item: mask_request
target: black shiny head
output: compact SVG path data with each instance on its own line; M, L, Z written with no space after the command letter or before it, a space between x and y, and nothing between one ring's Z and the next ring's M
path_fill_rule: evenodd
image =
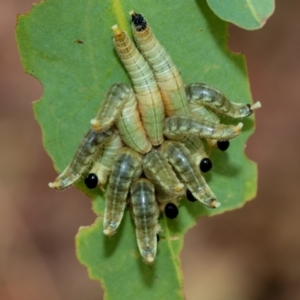
M157 242L159 242L160 238L159 234L156 235L157 239Z
M186 192L186 197L188 201L193 202L197 201L197 199L192 195L191 191L187 189Z
M147 23L143 16L140 14L133 12L131 12L132 21L137 31L142 31L146 29L147 27Z
M91 173L86 176L84 181L87 188L92 189L96 188L98 184L98 179L96 175L97 174Z
M203 159L202 159L199 165L199 168L201 172L205 173L211 170L212 166L212 163L210 159L209 158L205 158Z
M172 219L176 218L179 212L177 207L176 205L172 203L168 203L165 207L164 212L165 210L165 214L168 218Z
M219 140L217 141L217 145L219 149L219 150L224 151L225 151L229 148L230 144L229 140Z

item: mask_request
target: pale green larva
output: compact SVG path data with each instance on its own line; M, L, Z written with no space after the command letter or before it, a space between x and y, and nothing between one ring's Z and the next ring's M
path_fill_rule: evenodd
M152 68L164 102L165 112L167 116L180 115L189 115L190 111L184 88L184 84L179 71L173 62L171 58L164 48L155 37L150 27L145 19L142 15L132 11L130 12L132 19L132 30L134 38L144 57L145 57Z
M103 230L104 234L110 236L114 234L119 226L123 217L129 190L130 190L131 183L139 178L142 172L142 168L141 165L142 159L140 154L129 148L125 147L119 151L115 159L111 174L109 180L106 196L106 202L103 221Z
M49 183L49 187L59 190L63 190L73 184L80 179L81 176L88 170L90 166L96 158L101 145L112 135L112 130L108 130L103 132L98 133L93 131L89 129L81 141L71 161L64 171L56 178L54 182Z
M114 130L114 132L112 136L105 141L100 152L91 169L89 172L90 174L94 174L96 175L98 180L97 184L101 186L102 187L106 184L108 176L110 175L112 167L114 163L115 158L119 150L123 148L124 146L122 142L121 138L116 130Z
M154 185L148 180L143 178L134 182L131 187L131 201L133 219L135 224L136 230L135 228L137 242L140 253L145 263L150 264L154 262L156 256L157 248L157 235L160 230L160 226L158 222L159 212L158 206L155 197L155 192Z
M204 106L212 110L217 114L232 118L243 118L248 116L252 114L254 110L261 107L260 101L252 105L248 104L235 103L228 100L224 94L218 90L206 84L202 83L195 83L189 85L185 87L187 98L190 104L195 107L200 106Z
M145 176L157 187L155 188L160 188L170 195L182 195L184 190L184 186L179 180L165 157L159 152L153 149L152 151L145 155L143 159L143 169Z
M231 139L237 136L240 132L243 126L243 123L239 123L236 125L232 125L216 124L212 122L199 120L197 117L185 116L175 116L165 119L165 125L164 132L165 136L172 140L182 140L183 137L189 134L198 136L202 138L209 139Z
M204 178L201 174L195 163L191 157L189 151L184 145L179 142L173 141L165 141L161 147L161 152L166 158L175 170L180 179L184 183L194 196L195 198L206 206L210 208L215 208L221 205L216 199L216 197L206 182Z
M139 109L145 130L149 140L154 145L160 145L163 140L163 130L164 108L160 92L154 77L153 73L148 64L125 32L120 30L117 25L112 26L113 32L113 40L116 50L128 73L129 73L138 102Z
M136 97L132 89L125 84L119 83L120 84L115 84L110 87L99 109L95 118L91 120L92 131L100 132L114 125L118 128L118 131L122 139L127 146L138 152L143 154L148 152L151 150L152 146L146 135L143 125L141 121L139 111L138 112Z

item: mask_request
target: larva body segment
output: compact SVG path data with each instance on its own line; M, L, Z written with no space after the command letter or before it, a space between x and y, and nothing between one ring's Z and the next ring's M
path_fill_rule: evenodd
M131 195L132 213L136 229L136 235L138 247L142 257L146 264L150 264L154 262L156 256L157 246L157 233L161 230L158 222L159 212L155 197L154 186L149 180L145 179L139 179L132 184L131 189Z
M49 187L59 190L63 190L76 182L88 169L93 161L97 156L101 148L101 144L105 142L112 134L112 130L108 130L103 132L98 133L93 131L89 129L81 141L70 163L62 173L56 178L54 182L49 183Z
M124 105L132 93L132 90L126 85L122 83L118 83L111 86L106 94L106 95L100 106L95 118L91 120L92 131L100 132L105 130L111 127L118 118Z
M204 120L212 122L216 124L220 123L220 119L215 112L212 111L208 109L204 106L203 105L199 105L199 102L197 101L190 101L189 104L189 106L191 110L191 115L197 117L202 119L200 120Z
M113 30L114 35L113 39L116 51L130 76L138 102L139 111L140 111L144 127L147 135L150 141L153 145L160 145L163 140L163 130L164 108L160 92L154 77L153 73L148 64L125 32L121 31L115 24Z
M143 125L141 121L139 112L137 107L137 103L135 95L131 88L131 93L126 102L119 117L116 121L116 125L118 129L120 135L122 139L126 144L130 148L140 153L144 154L150 151L152 147L151 143L147 138Z
M94 174L97 176L99 185L104 186L107 181L108 176L110 175L115 158L118 152L122 147L123 149L123 144L121 139L117 131L114 131L114 134L105 141L101 150L101 153L94 163L91 170L89 172Z
M183 193L184 186L178 179L172 168L164 156L159 152L153 150L144 156L143 161L143 170L146 177L157 187L159 187L169 194L172 195L178 195Z
M161 147L161 152L167 159L177 173L182 182L186 184L187 187L198 201L199 201L209 208L217 208L220 204L216 199L216 197L210 188L201 174L195 163L191 157L189 152L184 145L179 142L171 141L165 141Z
M193 135L189 134L182 140L180 142L185 145L185 146L189 151L193 160L197 166L198 165L199 165L203 158L208 158L208 157L207 153L206 153L204 145L200 137Z
M142 171L141 164L142 159L140 154L129 148L125 147L120 150L116 157L113 165L111 174L109 180L106 197L106 204L104 214L104 234L109 236L113 235L116 231L123 217L124 211L125 209L127 196L131 183L139 177Z
M197 117L181 116L174 116L166 119L165 122L164 133L169 139L174 140L182 140L184 136L189 134L198 136L202 138L209 139L225 140L234 138L239 134L243 125L241 122L236 125L232 125L216 124L212 122L199 120Z
M236 103L232 102L225 97L225 95L218 90L210 86L203 83L195 83L193 84L187 85L185 89L187 97L191 106L204 106L212 110L218 114L228 117L233 118L243 118L252 114L254 109L261 107L260 102L257 102L251 106L250 104L244 104Z
M177 68L163 46L158 42L146 20L142 15L131 11L132 23L132 30L134 38L144 57L145 57L152 68L157 82L161 92L162 98L164 102L165 112L167 116L180 115L189 115L190 111L184 88L184 84L180 74Z

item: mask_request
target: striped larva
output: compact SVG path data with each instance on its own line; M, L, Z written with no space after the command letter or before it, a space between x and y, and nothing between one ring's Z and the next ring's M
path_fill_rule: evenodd
M180 142L172 141L164 141L161 147L161 152L166 158L175 170L177 174L181 180L198 200L206 206L210 208L215 208L221 205L216 199L216 197L207 184L189 153L188 149L182 144Z
M129 147L138 152L143 154L149 152L152 146L149 140L147 139L145 131L140 118L135 95L132 89L125 84L119 83L111 86L106 94L103 102L102 102L95 118L91 120L92 130L98 132L114 125L118 128L118 131L124 143Z
M156 256L157 246L157 235L160 230L160 227L158 222L159 212L158 206L156 202L155 195L154 185L148 180L143 178L134 182L131 187L131 201L133 219L135 224L136 230L135 228L137 242L140 253L145 263L150 264L154 262Z
M164 156L160 152L153 150L146 154L143 159L143 170L146 177L155 185L156 189L161 189L170 195L174 196L175 195L182 195L184 190L184 186L179 180L174 172L172 168Z
M124 147L121 138L116 130L114 130L114 134L105 141L100 151L101 152L98 158L94 162L89 174L86 178L85 182L87 185L88 178L96 174L97 181L94 187L96 187L98 183L100 186L104 186L106 184L108 176L110 175L112 167L114 163L115 158L119 150Z
M237 136L240 132L243 126L241 122L236 125L213 124L212 122L199 120L198 118L190 116L174 116L166 119L165 122L164 132L165 136L172 140L181 140L184 136L189 134L198 136L202 138L209 139L231 139Z
M199 167L202 172L208 172L212 167L212 163L209 158L205 150L204 144L199 136L197 136L189 134L180 141L189 151L191 155L193 160Z
M124 84L120 83L121 84L115 84L111 86L107 92L105 97L101 104L101 105L96 115L96 117L91 120L91 127L93 131L97 132L101 132L111 127L120 114L122 109L131 93L131 89Z
M141 162L142 160L141 155L136 152L128 147L124 147L124 148L120 150L116 157L114 162L109 180L106 196L106 202L104 214L104 221L103 230L104 234L109 236L113 235L116 231L123 217L124 211L125 209L127 196L132 182L138 179L142 172Z
M62 173L56 178L54 182L49 183L49 187L59 190L63 190L73 184L87 171L91 164L97 157L101 144L105 142L112 134L112 130L108 130L100 133L92 131L93 130L89 129L81 141L70 163Z
M132 19L132 30L134 38L140 50L152 68L164 102L165 112L167 116L180 115L189 115L190 111L184 87L184 83L178 70L171 58L166 51L153 34L151 29L144 17L140 14L133 12L130 12Z
M235 118L243 118L248 116L252 114L254 110L261 107L260 102L257 102L252 105L248 104L235 103L228 100L224 94L218 90L210 86L203 83L194 83L194 84L187 85L185 89L187 97L191 106L195 107L199 107L204 106L218 114L226 117Z
M151 70L148 64L125 32L120 30L117 25L112 26L113 32L113 40L116 50L128 73L129 73L138 102L139 111L140 111L146 133L152 145L160 145L163 140L163 130L164 108L160 93L152 71Z
M144 154L150 151L152 147L152 143L148 140L142 123L137 105L136 96L131 88L131 92L130 96L124 106L119 117L116 121L116 126L122 139L127 146L140 153Z

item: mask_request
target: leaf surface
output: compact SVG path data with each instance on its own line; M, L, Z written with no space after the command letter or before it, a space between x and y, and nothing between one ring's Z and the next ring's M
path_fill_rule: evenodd
M180 2L168 0L164 1L109 1L83 0L74 2L70 0L49 0L34 6L29 14L19 17L16 30L18 43L24 69L42 83L44 90L42 98L34 104L35 116L42 129L44 147L52 159L56 170L60 172L66 167L83 135L89 127L89 121L95 114L108 88L114 83L123 82L130 84L128 77L113 49L111 26L118 23L119 27L129 32L130 25L128 12L133 9L145 15L157 37L165 47L182 73L185 83L204 82L222 90L231 101L250 103L251 99L244 60L243 56L230 53L227 48L227 25L213 14L204 0ZM160 221L163 230L158 247L157 260L153 266L147 266L141 260L136 243L133 222L127 209L120 228L114 237L106 238L102 232L102 219L104 207L103 194L99 191L87 191L81 181L76 185L92 199L93 210L98 217L92 226L81 228L76 238L77 255L79 259L88 269L90 277L100 281L105 290L106 299L183 299L182 280L179 257L185 232L194 225L200 216L209 216L240 207L247 201L254 197L256 192L256 165L247 159L244 153L244 147L247 139L253 132L253 117L244 121L243 133L236 139L231 142L231 146L226 153L214 150L211 156L214 166L213 171L204 176L222 204L217 210L206 209L198 203L190 203L185 200L181 200L180 215L174 220L168 220L161 214Z
M252 30L261 28L266 22L269 17L273 14L275 7L275 0L211 0L207 0L208 5L214 12L217 16L224 20L232 23L240 27L248 30Z

